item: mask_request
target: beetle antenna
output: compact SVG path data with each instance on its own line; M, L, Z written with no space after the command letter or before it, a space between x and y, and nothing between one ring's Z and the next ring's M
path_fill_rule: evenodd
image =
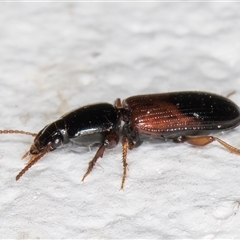
M33 133L20 130L0 130L0 134L23 134L30 135L34 137L38 136L37 135L37 133Z
M32 156L26 166L17 174L16 179L16 180L20 180L18 179L30 168L40 159L47 153L50 151L50 145L49 143L42 153L38 154L35 158L35 156Z

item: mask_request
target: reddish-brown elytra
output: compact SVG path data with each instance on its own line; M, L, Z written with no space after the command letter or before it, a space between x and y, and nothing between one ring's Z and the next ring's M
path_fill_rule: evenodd
M211 135L215 133L230 130L236 127L240 124L240 109L235 103L224 97L212 93L188 91L189 92L178 92L133 96L121 101L117 99L114 105L107 103L98 103L82 107L74 110L66 114L56 121L45 126L38 134L26 132L19 130L1 130L0 134L17 133L31 135L35 137L34 141L30 149L23 157L30 155L30 159L25 167L19 173L16 177L16 181L34 164L47 153L54 150L64 144L71 142L77 143L83 145L92 145L99 144L99 147L94 157L90 162L87 170L82 179L83 180L92 170L99 157L102 157L106 148L112 148L117 145L121 135L122 139L122 149L123 175L122 177L121 190L124 186L127 170L127 150L137 147L146 139L171 140L176 143L181 143L185 142L197 146L203 146L214 141L218 142L227 149L237 154L240 154L240 149L234 147L216 137Z

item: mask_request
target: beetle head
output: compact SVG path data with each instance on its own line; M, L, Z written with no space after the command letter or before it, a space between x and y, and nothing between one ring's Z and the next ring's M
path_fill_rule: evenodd
M31 147L29 153L32 155L36 155L45 152L48 147L50 151L52 151L59 147L63 144L64 138L63 134L64 136L65 130L59 125L62 125L62 120L58 120L58 121L52 123L46 126L39 132L35 138L33 143Z
M36 136L32 145L30 149L27 153L26 152L22 158L23 158L27 157L30 153L30 158L26 166L17 174L16 179L17 180L33 165L47 153L57 148L63 144L64 143L68 142L68 140L65 129L64 128L64 123L62 119L61 119L54 122L52 123L43 128Z

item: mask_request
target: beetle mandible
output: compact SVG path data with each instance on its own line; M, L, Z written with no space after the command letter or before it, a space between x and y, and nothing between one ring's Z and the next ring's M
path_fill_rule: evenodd
M92 170L99 157L103 157L106 148L114 148L118 143L121 137L122 145L122 152L123 172L121 184L121 189L123 189L126 177L127 169L127 150L140 146L143 141L147 139L172 140L175 143L181 143L185 142L197 146L203 146L216 141L232 152L240 155L240 149L234 147L215 136L211 135L215 133L230 130L236 127L240 124L240 108L233 102L229 99L213 93L193 91L188 91L184 92L175 92L132 96L122 101L117 99L114 105L107 103L97 103L78 108L64 115L59 119L54 122L47 125L37 134L20 130L1 130L0 134L17 133L31 135L35 137L32 145L30 149L22 158L29 156L29 160L24 168L20 171L16 177L16 181L34 164L47 153L56 149L62 145L72 142L84 145L90 145L99 144L99 147L94 157L90 162L87 170L82 179L82 182Z

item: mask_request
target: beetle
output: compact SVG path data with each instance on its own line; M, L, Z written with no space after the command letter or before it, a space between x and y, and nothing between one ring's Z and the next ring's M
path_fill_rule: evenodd
M122 152L123 172L121 185L121 189L123 189L126 177L127 169L127 151L137 147L141 145L143 141L153 139L166 140L170 140L176 143L182 143L186 142L196 146L203 146L216 141L232 152L240 155L240 149L234 147L211 134L230 130L236 128L240 123L240 108L232 101L225 97L213 93L194 91L187 91L183 92L173 92L157 94L139 95L130 97L122 101L118 98L113 105L108 103L97 103L78 108L64 115L57 120L45 126L38 134L17 130L1 130L0 134L17 133L31 135L35 137L30 149L23 157L30 156L29 160L25 167L20 171L16 177L16 181L34 164L47 153L56 149L65 144L72 142L82 145L99 145L97 152L89 163L87 170L82 179L82 182L92 170L98 159L103 156L105 149L114 148L118 143L121 137L122 145Z

